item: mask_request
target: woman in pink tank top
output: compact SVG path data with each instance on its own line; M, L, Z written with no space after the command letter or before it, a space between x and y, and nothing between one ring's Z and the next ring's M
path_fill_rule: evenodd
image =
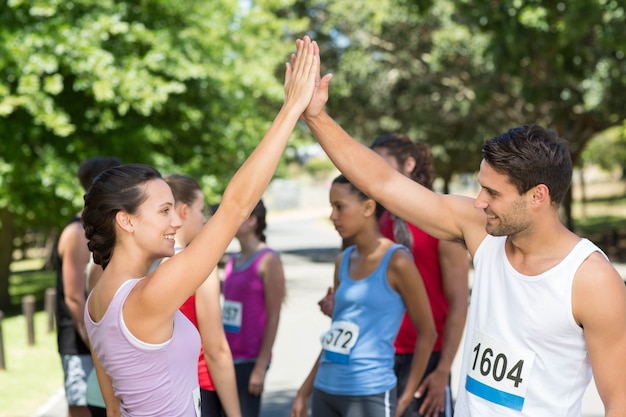
M231 256L225 268L225 277L223 286L224 300L223 314L224 326L235 364L238 391L243 417L258 417L260 410L260 404L266 372L269 366L272 347L276 338L281 306L285 292L285 283L283 267L278 253L268 248L265 242L266 212L264 204L260 200L248 219L240 227L235 236L240 243L241 251Z

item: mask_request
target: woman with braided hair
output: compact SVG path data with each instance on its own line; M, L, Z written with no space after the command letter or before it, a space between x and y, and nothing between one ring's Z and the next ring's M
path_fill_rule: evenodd
M319 49L316 43L307 38L296 41L297 52L286 65L284 104L258 146L235 174L226 188L218 210L183 251L174 256L175 236L182 223L175 210L175 202L171 189L156 169L148 165L134 164L111 168L98 176L86 194L83 215L86 236L95 261L105 270L86 302L85 322L93 350L94 363L108 414L127 417L143 415L177 417L191 417L200 415L197 367L200 337L196 328L179 310L180 306L198 289L214 269L242 222L246 220L270 181L291 133L311 98L319 69ZM149 268L157 259L172 257L150 272Z

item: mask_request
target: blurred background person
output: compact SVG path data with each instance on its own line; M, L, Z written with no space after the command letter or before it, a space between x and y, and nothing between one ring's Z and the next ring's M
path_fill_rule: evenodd
M238 393L243 417L258 417L260 412L261 397L264 387L266 373L270 364L272 348L276 337L279 322L281 306L285 296L285 280L283 267L279 254L267 246L265 232L266 226L266 209L261 199L253 210L249 218L242 223L235 235L240 245L240 251L232 255L225 266L223 288L224 299L223 318L226 335L234 359Z

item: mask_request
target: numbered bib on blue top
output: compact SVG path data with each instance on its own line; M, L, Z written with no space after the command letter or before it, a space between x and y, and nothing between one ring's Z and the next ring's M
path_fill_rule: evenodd
M241 302L229 300L225 300L223 304L222 313L223 325L225 331L236 333L240 331L242 320L242 309L243 307Z
M351 322L345 321L333 321L330 329L321 336L321 341L324 354L326 359L333 362L345 364L349 363L351 351L357 341L359 334L359 326Z

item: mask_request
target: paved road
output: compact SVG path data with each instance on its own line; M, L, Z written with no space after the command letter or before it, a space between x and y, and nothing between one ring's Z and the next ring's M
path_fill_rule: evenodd
M287 296L283 307L278 335L273 353L273 363L268 373L262 409L261 417L279 417L288 416L292 400L297 389L308 373L319 352L319 335L329 326L329 320L320 313L316 303L325 293L328 286L332 285L333 265L341 240L325 218L327 209L317 210L312 209L268 219L268 242L274 248L281 251L287 280ZM603 408L593 383L586 393L583 405L583 417L600 417L604 415ZM67 410L62 391L32 417L65 417ZM453 368L453 390L458 380L459 364L456 359ZM626 266L619 265L622 276L626 276ZM238 250L235 242L229 250Z

